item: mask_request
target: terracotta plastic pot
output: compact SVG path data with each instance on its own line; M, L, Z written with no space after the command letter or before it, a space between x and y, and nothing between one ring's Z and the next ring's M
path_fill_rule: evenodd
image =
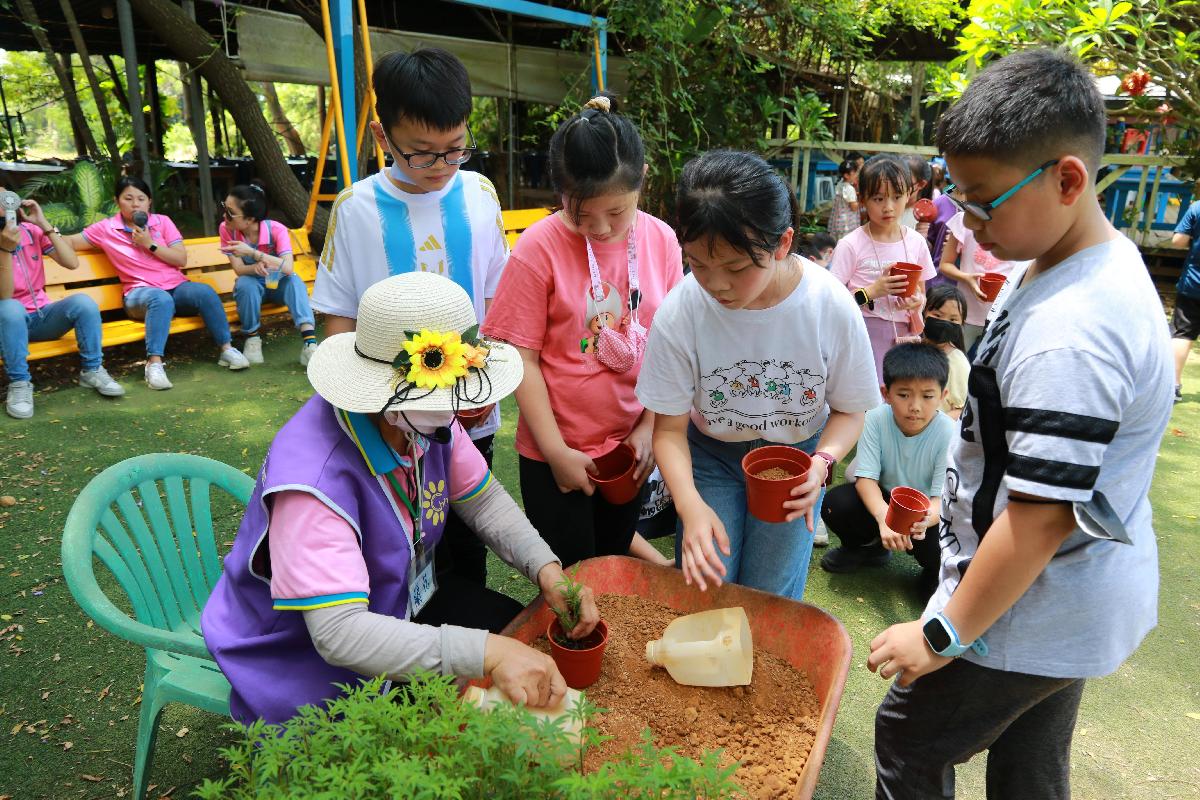
M491 410L491 406L486 406L478 408L466 409L459 410L456 414L456 417L465 429L469 430L481 423Z
M894 532L908 535L913 525L923 519L927 513L931 503L930 498L923 493L910 487L899 486L892 490L887 513L885 517L885 524Z
M760 520L770 523L782 523L789 512L782 504L791 499L791 490L806 481L812 458L806 453L793 447L774 445L754 449L743 457L742 466L747 489L747 503L750 513ZM776 479L759 477L760 474L771 469L782 469L790 475Z
M637 496L639 487L634 477L636 465L636 455L629 445L622 443L608 453L593 460L598 472L592 478L604 499L614 505L623 505L630 502Z
M608 627L604 621L599 622L591 634L579 642L585 646L578 649L569 648L559 644L556 637L564 636L558 618L554 618L547 627L546 634L550 644L551 654L559 670L568 686L574 689L585 689L597 681L600 675L603 655L608 639Z
M893 274L904 274L908 279L908 283L905 289L900 296L903 297L910 297L915 294L919 286L923 269L920 265L907 262L897 262L890 267Z
M1007 279L1004 274L988 272L983 274L979 279L979 285L988 302L994 301L998 295Z
M932 200L925 198L917 200L913 207L914 216L918 222L926 222L931 223L937 220L938 213L937 209Z

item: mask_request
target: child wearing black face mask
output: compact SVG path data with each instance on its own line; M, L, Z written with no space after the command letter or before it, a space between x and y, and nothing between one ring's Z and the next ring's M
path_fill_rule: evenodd
M930 289L924 316L925 327L922 336L923 341L938 347L949 358L949 376L946 396L940 409L953 419L959 419L965 404L970 364L965 354L963 324L967 311L966 299L962 292L952 285L940 285Z

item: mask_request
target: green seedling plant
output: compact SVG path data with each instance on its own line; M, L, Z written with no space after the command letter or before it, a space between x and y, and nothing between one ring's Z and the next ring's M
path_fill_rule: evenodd
M743 795L732 776L737 764L721 767L719 751L708 752L698 761L683 757L670 748L656 748L650 730L643 731L641 744L585 773L585 756L608 738L587 724L601 710L582 699L569 713L583 724L581 737L568 733L554 720L539 720L522 707L500 706L487 711L460 701L453 677L423 674L402 687L385 691L382 677L343 689L346 693L322 707L305 706L287 723L272 726L260 721L249 726L229 725L242 736L240 743L221 751L230 768L223 780L206 780L193 795L204 800L312 800L335 797L378 800L400 797L416 800L514 800L528 798L618 800L648 798L729 798Z
M564 572L563 577L555 586L563 591L564 605L562 609L553 609L559 622L563 634L555 637L556 642L560 645L569 649L583 649L593 644L585 644L589 637L579 640L572 640L566 635L578 625L580 618L583 585L574 578L578 570L578 566L570 573Z

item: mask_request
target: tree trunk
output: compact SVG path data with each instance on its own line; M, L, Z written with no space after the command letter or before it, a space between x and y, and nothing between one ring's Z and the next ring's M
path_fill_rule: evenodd
M289 156L300 157L307 155L305 145L299 133L287 117L282 107L273 83L264 81L261 85L272 118L271 123L277 133L281 136L288 146Z
M217 157L229 155L228 145L223 136L222 125L223 110L210 83L207 87L208 95L208 106L213 125L214 141L214 150Z
M113 83L113 91L116 99L121 108L128 109L130 105L127 94L120 76L120 73L110 55L105 54L103 58Z
M157 63L153 58L145 62L146 105L148 109L145 116L151 155L151 157L160 160L164 159L163 150L164 125L160 107L161 99L159 89L157 73Z
M921 108L925 85L926 68L924 62L917 62L912 65L911 78L911 90L910 109L911 123L916 135L915 145L924 145L924 126L921 113Z
M230 111L255 160L255 165L270 194L273 205L289 225L299 225L304 219L308 204L308 194L289 167L277 142L274 133L263 114L257 98L238 69L214 40L176 5L168 0L131 0L132 7L150 29L181 59L195 66L222 100L222 104ZM327 212L319 208L313 231L317 239L323 238L328 218Z
M75 49L79 56L90 87L110 157L115 162L120 162L121 155L108 110L107 103L92 65L89 52L79 27L69 0L59 0Z
M69 121L71 130L73 146L78 158L85 158L89 156L86 142L82 131L82 127L77 119L74 115L69 115ZM71 62L71 58L69 53L65 53L55 57L60 59L62 67L68 76L72 75L73 68Z
M73 128L77 127L85 151L79 155L91 155L97 158L101 156L99 149L91 133L75 92L74 83L72 79L56 56L31 0L16 0L16 4L24 22L31 32L44 56L47 63L56 76L62 89Z

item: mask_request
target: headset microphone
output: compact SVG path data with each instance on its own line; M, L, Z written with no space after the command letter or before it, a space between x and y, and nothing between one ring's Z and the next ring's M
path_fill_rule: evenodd
M449 444L452 440L452 434L450 428L445 426L440 426L435 429L430 438L437 443L442 445Z

